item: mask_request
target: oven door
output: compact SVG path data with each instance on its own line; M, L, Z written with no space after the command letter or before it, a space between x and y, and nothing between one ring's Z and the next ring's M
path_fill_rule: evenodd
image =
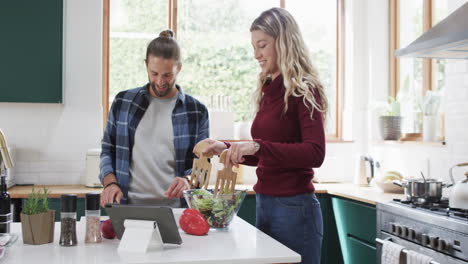
M406 249L403 252L404 255L407 250L412 250L430 257L434 259L430 264L466 264L466 262L458 259L433 250L429 248L424 247L410 241L403 239L391 234L381 231L378 236L379 237L376 241L377 257L377 264L381 264L382 245L381 241L387 240L402 246ZM405 260L400 264L406 264L406 257Z

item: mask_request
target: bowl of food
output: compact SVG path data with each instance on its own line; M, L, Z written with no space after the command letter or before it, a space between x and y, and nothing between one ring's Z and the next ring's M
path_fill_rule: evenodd
M401 181L403 178L401 174L395 171L388 171L384 173L382 177L375 180L375 183L383 192L388 193L403 193L404 191L403 187L397 185L392 182L395 181Z
M205 218L211 228L227 228L239 210L247 192L246 190L235 190L234 193L225 193L214 195L212 190L198 189L192 189L190 190L185 190L183 193L189 207L198 210Z
M378 181L377 179L376 184L384 193L403 193L404 191L405 190L401 187L397 185L393 184L393 182L386 182Z

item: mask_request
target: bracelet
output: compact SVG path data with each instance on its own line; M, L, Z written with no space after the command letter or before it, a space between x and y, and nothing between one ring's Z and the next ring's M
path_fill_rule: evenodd
M191 179L190 181L189 175L185 175L185 176L180 177L183 178L186 180L190 183Z
M260 148L260 144L254 141L253 142L254 146L254 150L255 150L254 154L258 152Z
M112 181L114 182L111 182L104 186L104 189L112 185L117 185L120 189L121 187L118 182Z

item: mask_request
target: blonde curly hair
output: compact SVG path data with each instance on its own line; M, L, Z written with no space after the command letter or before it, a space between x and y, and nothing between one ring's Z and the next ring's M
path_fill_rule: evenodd
M311 112L310 116L313 116L314 110L319 110L322 114L323 120L325 120L328 110L328 103L322 83L320 82L318 74L311 62L308 50L303 39L297 23L290 13L282 8L273 8L263 12L259 17L254 20L250 28L250 32L259 30L269 35L275 39L275 47L278 55L277 64L283 77L284 85L286 89L284 97L285 108L283 114L287 112L289 96L299 97L303 96L305 105ZM258 80L257 88L254 94L256 109L258 111L263 96L262 87L269 77L260 72ZM319 93L320 102L318 102L314 96L315 91Z

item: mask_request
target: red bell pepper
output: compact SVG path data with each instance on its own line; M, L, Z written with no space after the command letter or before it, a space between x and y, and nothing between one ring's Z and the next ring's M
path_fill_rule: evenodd
M199 236L207 234L209 230L209 226L208 223L204 217L201 213L194 209L185 209L179 220L179 225L186 233Z

